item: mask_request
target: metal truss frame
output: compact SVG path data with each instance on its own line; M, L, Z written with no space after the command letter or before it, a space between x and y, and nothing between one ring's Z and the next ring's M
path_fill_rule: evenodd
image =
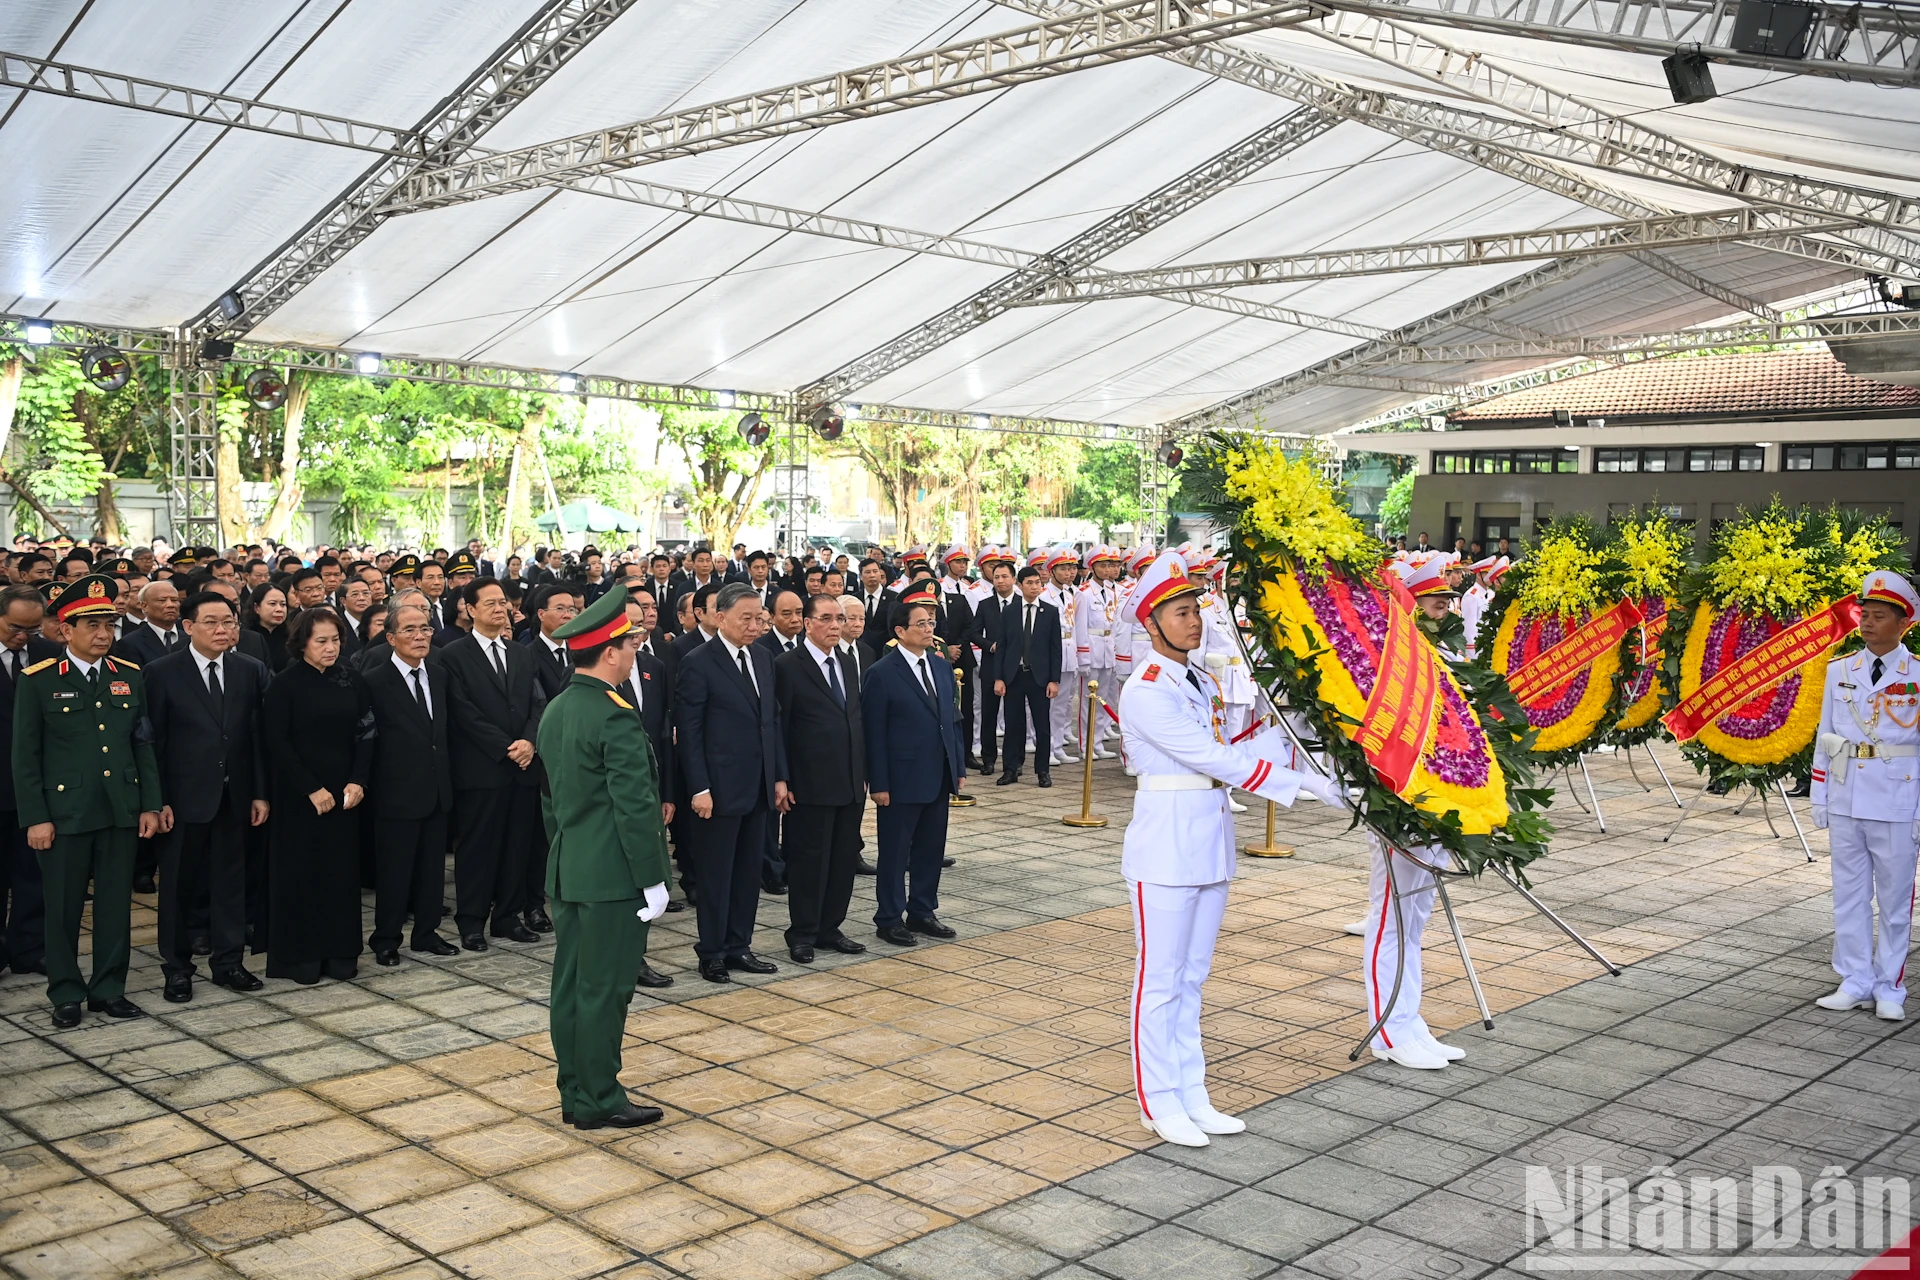
M398 128L216 92L202 90L0 50L0 90L20 90L165 115L191 121L391 155L421 154L417 135Z
M1189 264L1124 272L1093 271L1080 275L1056 275L1016 305L1042 305L1387 274L1623 253L1651 248L1708 245L1732 241L1758 243L1774 235L1793 236L1834 229L1845 223L1811 223L1806 216L1779 209L1750 207L1601 224L1589 224L1211 263Z
M1695 52L1715 62L1783 73L1825 76L1893 86L1920 84L1920 12L1882 4L1815 4L1804 57L1779 57L1745 52L1732 46L1732 38L1741 0L1318 0L1324 8L1424 24L1436 24L1486 34L1520 37L1662 57L1681 51Z
M216 475L219 432L215 370L199 361L197 347L190 338L177 338L169 342L165 357L168 375L167 415L169 446L165 486L171 537L178 546L219 545L222 541L218 524Z
M1770 320L1780 319L1779 313L1771 306L1745 294L1712 281L1675 263L1660 253L1647 250L1638 250L1628 254L1635 262L1663 275L1702 296L1722 302L1734 310Z
M1257 32L1307 20L1313 13L1309 0L1121 0L990 36L972 38L901 57L666 114L638 122L426 168L410 174L384 202L388 212L438 207L507 192L551 186L558 180L610 172L998 90L1021 83Z

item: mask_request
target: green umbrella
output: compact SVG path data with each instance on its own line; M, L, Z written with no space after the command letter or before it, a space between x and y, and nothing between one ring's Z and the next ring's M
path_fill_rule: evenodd
M541 514L534 522L542 530L566 532L640 532L645 530L644 522L635 516L590 500L567 503L560 508Z

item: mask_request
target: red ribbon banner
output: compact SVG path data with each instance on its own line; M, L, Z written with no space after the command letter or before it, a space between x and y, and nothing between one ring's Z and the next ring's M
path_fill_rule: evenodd
M1508 683L1513 693L1523 704L1530 703L1575 677L1620 643L1631 628L1643 619L1639 609L1633 602L1624 600L1590 620L1508 675Z
M1371 766L1397 795L1405 791L1412 780L1438 709L1438 655L1418 630L1418 609L1410 592L1396 575L1388 575L1387 625L1380 654L1379 669L1354 739L1365 753Z
M1667 611L1654 618L1643 617L1641 624L1641 633L1639 649L1639 661L1642 666L1655 664L1659 657L1659 642L1671 617L1672 610L1670 606Z
M1857 628L1859 617L1858 598L1849 596L1833 603L1828 609L1793 624L1718 671L1662 718L1678 742L1690 741L1710 722L1754 699L1832 649Z

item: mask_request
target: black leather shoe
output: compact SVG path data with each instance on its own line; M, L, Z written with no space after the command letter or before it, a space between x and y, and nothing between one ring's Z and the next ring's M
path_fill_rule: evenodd
M151 874L135 876L133 883L133 892L137 894L150 895L157 892L155 877Z
M882 940L897 946L910 947L917 945L917 940L907 928L901 925L889 925L876 929L877 936Z
M55 1028L68 1029L78 1025L81 1019L81 1005L75 1001L53 1005L51 1020Z
M527 911L524 916L527 928L538 934L551 933L554 928L553 923L547 911L542 907L536 907Z
M397 949L379 949L374 952L375 961L377 965L385 967L393 967L399 965L400 959Z
M1037 786L1041 788L1051 788L1053 785L1050 772L1039 772L1036 774Z
M966 765L969 770L978 773L984 773L990 766L983 763L977 756L969 754L966 759Z
M481 933L462 934L460 944L461 948L471 952L484 952L488 950L488 944L486 938Z
M872 876L877 875L877 866L868 861L861 859L856 864L856 874L861 875Z
M713 983L727 984L732 982L725 960L715 959L701 962L699 970L701 978Z
M908 929L915 933L942 939L951 939L957 936L956 931L940 922L935 916L921 917L908 916L906 924Z
M778 966L749 951L737 956L727 957L724 962L726 967L731 970L760 974L778 973Z
M45 976L47 972L44 962L31 962L22 964L16 963L12 965L11 970L16 976L33 975Z
M663 1111L656 1107L629 1104L599 1119L575 1119L572 1123L577 1130L595 1130L606 1127L623 1128L634 1128L658 1122L663 1116Z
M443 956L451 956L459 954L459 948L435 934L430 940L424 943L411 945L409 949L415 952ZM485 950L484 940L482 939L478 950Z
M774 896L785 896L790 891L788 886L784 881L768 880L763 882L763 893Z
M954 867L956 859L950 857L943 857L941 864L943 869Z
M670 900L666 910L669 913L677 913L684 912L687 908L687 904L681 900Z
M796 964L809 965L815 962L816 956L815 950L812 946L797 945L789 947L789 956Z
M182 974L166 978L163 990L163 1000L172 1003L187 1003L193 999L193 987L191 975Z
M824 944L837 953L852 955L863 954L867 949L865 945L842 935Z
M524 944L537 943L541 940L541 935L528 928L523 924L515 922L504 930L496 929L489 931L492 937Z
M1015 771L1009 770L1002 773L995 783L996 786L1003 786L1010 785L1018 781L1019 774Z
M113 1019L132 1019L146 1016L143 1010L124 997L107 1000L88 999L87 1004L88 1011L102 1013Z
M673 986L673 978L659 973L652 969L643 957L636 980L637 986L655 989Z
M217 985L236 992L250 992L260 990L264 985L263 981L241 966L224 974L215 974L212 980Z
M197 957L211 956L211 943L209 935L199 934L193 936L191 940L191 950L193 955Z
M1785 794L1791 798L1809 798L1811 794L1811 781L1804 781L1797 784Z

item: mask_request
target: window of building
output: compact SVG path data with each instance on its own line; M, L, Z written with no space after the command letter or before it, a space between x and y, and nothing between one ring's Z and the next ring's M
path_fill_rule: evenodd
M1783 450L1784 470L1796 471L1920 469L1920 442L1865 442L1834 444L1789 444Z
M1535 450L1482 450L1458 452L1435 452L1432 467L1434 474L1570 474L1578 472L1578 452L1562 449L1539 449Z
M1755 472L1764 470L1764 449L1750 446L1718 446L1687 449L1596 449L1595 454L1596 473Z

